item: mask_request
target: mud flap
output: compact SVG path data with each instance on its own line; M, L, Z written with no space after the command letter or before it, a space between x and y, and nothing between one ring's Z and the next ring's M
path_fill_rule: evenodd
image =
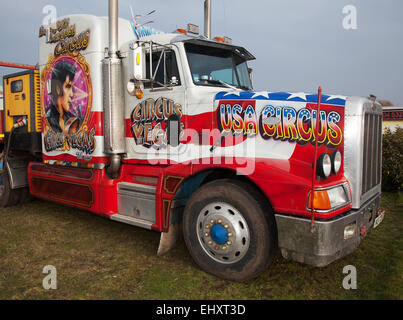
M169 230L169 232L167 233L162 232L161 235L159 246L157 253L157 256L161 256L163 255L175 247L175 246L179 241L182 237L182 225L183 224L179 223L178 224L170 225Z

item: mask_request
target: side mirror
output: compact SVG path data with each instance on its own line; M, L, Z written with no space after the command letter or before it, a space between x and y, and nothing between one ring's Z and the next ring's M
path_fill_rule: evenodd
M144 46L138 43L134 43L132 47L131 48L130 55L131 65L132 75L134 79L138 81L145 80L146 80L146 55Z
M173 114L168 118L167 122L168 140L168 144L172 146L172 147L176 147L179 146L180 142L180 119L177 114Z

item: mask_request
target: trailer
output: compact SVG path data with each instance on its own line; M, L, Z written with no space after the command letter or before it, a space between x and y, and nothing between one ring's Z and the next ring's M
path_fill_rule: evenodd
M5 140L1 163L3 184L0 190L0 206L9 206L28 201L35 197L86 210L105 218L162 233L158 254L165 254L182 236L193 259L203 270L223 279L243 281L256 277L269 267L278 248L285 259L322 267L354 251L369 232L382 221L384 214L380 209L381 185L382 107L375 99L325 94L319 89L316 93L254 91L248 61L256 59L248 50L223 37L211 38L210 0L206 1L206 35L200 35L196 26L164 33L118 17L118 0L109 0L109 18L82 14L60 17L54 26L41 26L39 33L39 68L4 77L5 106L3 119Z

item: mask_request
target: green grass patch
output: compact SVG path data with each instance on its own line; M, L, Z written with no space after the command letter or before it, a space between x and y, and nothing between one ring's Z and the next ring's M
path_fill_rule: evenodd
M243 283L236 283L218 279L200 270L192 260L183 242L163 257L156 257L160 234L101 218L87 212L37 200L23 206L0 209L0 299L133 299L137 300L150 299L193 299L243 300L302 299L403 299L403 194L383 193L382 206L386 213L385 219L377 229L372 230L356 251L324 268L317 268L284 260L278 252L271 266L259 278ZM357 290L346 290L342 288L343 268L347 265L354 265L357 269ZM57 290L44 290L41 283L46 275L41 272L46 264L57 267Z

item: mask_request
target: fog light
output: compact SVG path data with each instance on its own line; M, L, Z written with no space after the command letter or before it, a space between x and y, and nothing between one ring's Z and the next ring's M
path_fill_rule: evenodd
M344 232L344 240L350 239L351 238L355 235L356 229L356 222L353 222L345 227Z

